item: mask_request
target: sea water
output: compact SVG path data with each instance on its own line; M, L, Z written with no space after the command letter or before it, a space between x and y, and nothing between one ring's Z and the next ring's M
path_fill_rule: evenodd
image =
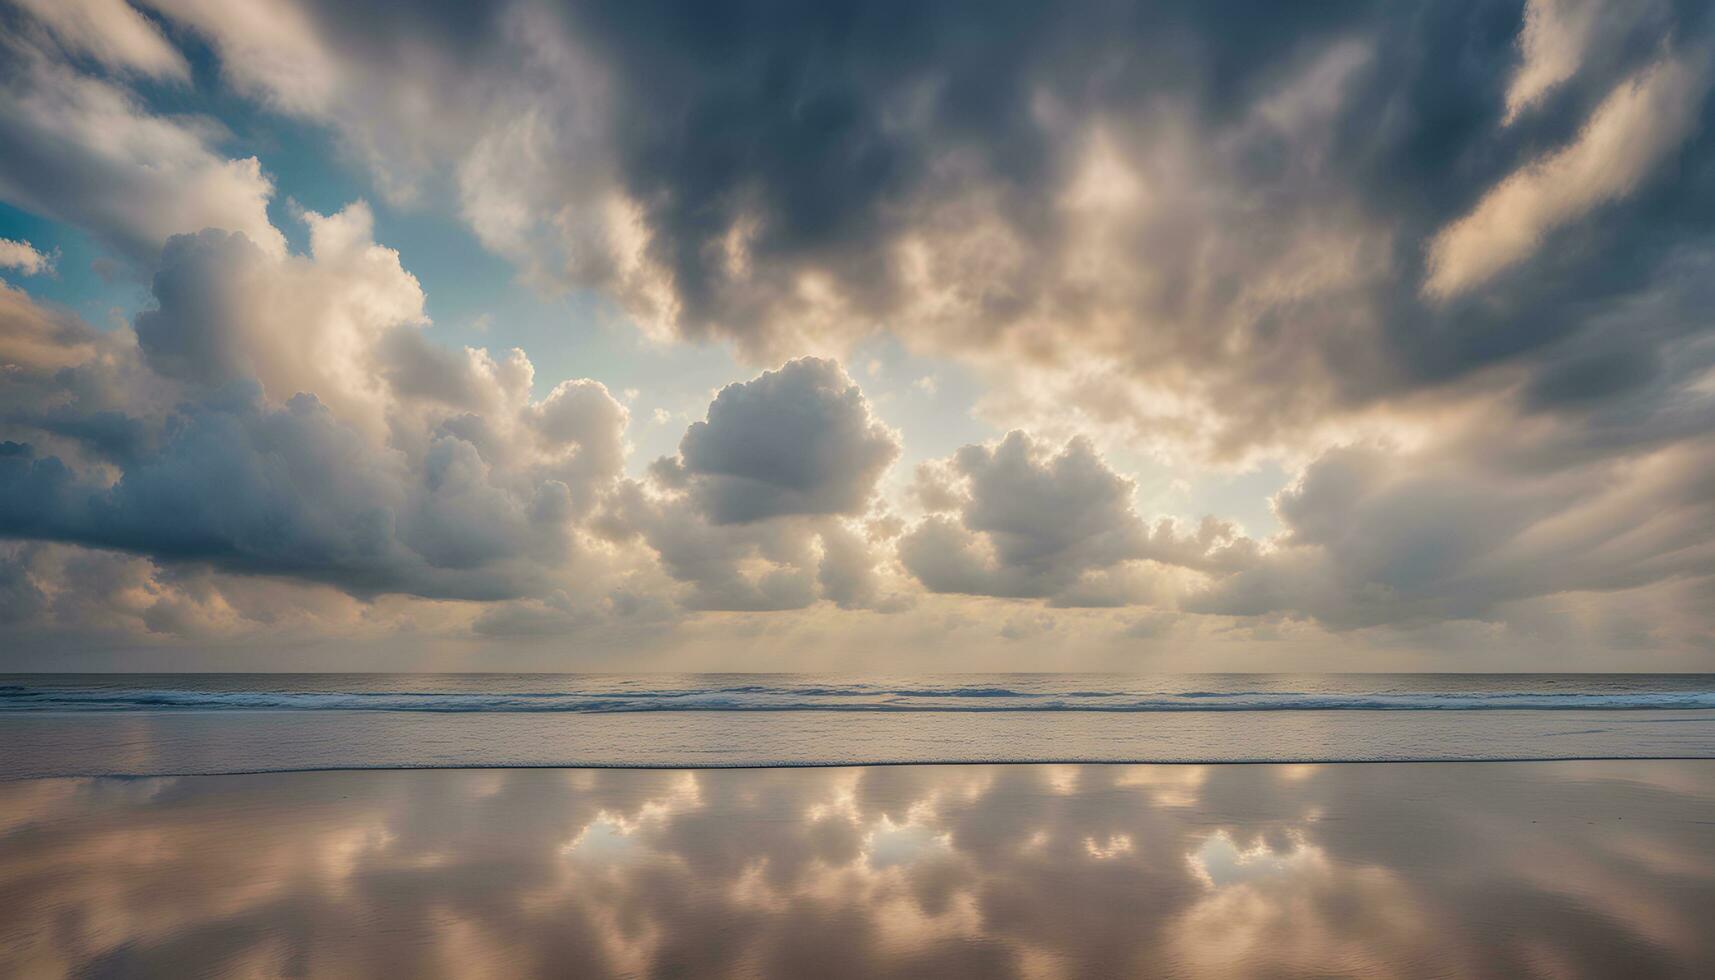
M1381 674L1289 675L968 674L890 677L795 674L28 674L0 676L0 778L69 775L146 775L327 769L535 766L729 767L984 762L1293 762L1615 758L1715 758L1715 675Z

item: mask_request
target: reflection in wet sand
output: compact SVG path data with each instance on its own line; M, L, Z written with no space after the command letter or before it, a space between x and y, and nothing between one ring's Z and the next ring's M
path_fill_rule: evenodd
M1715 976L1715 939L1706 922L1715 894L1715 762L1634 762L1281 766L974 766L688 772L604 770L391 771L0 783L0 975L389 975L950 976L1275 975Z

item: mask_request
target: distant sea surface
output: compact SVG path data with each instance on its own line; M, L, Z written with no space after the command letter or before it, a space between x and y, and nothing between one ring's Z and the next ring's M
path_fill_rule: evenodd
M324 769L532 766L720 767L979 762L1292 762L1608 758L1715 758L1715 675L1387 674L975 674L893 677L792 674L0 674L0 778L77 775L148 775Z

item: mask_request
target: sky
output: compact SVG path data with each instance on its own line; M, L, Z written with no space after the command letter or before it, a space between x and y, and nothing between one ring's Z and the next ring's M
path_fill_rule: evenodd
M1715 8L1700 0L1345 2L603 2L388 3L377 0L0 0L0 669L455 670L1715 670Z

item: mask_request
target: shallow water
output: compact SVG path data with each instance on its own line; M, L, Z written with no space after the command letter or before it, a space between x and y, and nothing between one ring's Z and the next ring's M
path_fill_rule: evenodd
M1430 976L1703 977L1715 975L1715 761L1409 764L1405 765L979 766L687 771L569 770L393 771L131 779L46 779L0 783L0 975L785 976Z
M680 712L574 715L526 713L308 712L242 711L0 714L0 779L69 775L203 774L321 769L613 766L664 768L987 762L1167 762L1505 760L1584 758L1715 758L1715 712L1621 711L1346 711L1111 713L1089 712L1012 712L1002 713Z
M1704 675L1174 675L988 674L859 679L811 675L220 675L11 675L0 686L0 779L68 775L149 775L357 768L576 766L693 767L992 762L1286 762L1715 757L1715 677Z
M1715 710L1715 674L1158 674L1022 673L867 676L800 674L295 674L217 673L213 674L0 674L0 713L219 710L392 711L451 713L630 713L671 711L990 712L1094 711L1120 713L1329 710Z

